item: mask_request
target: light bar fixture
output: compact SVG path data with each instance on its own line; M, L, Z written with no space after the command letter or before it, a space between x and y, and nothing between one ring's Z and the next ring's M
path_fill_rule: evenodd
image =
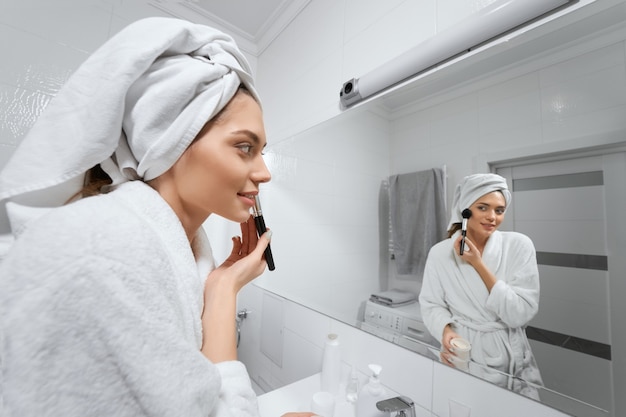
M385 89L419 74L444 62L468 52L474 48L535 20L566 5L578 1L566 0L497 0L461 22L439 33L391 61L358 78L354 78L344 83L340 92L340 102L343 107L351 106Z

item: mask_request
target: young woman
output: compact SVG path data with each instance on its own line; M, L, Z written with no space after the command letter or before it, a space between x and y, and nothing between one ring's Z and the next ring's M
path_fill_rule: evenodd
M449 341L456 337L463 337L471 343L470 372L500 385L534 398L538 396L536 387L543 384L525 332L525 326L537 314L539 298L539 279L534 246L528 237L519 233L498 231L511 200L511 196L504 178L495 174L477 174L466 177L456 188L449 227L449 238L432 247L428 256L419 300L424 321L429 330L442 344L441 360L452 367L454 350ZM462 212L467 208L472 212L468 220L464 251L460 255Z
M249 213L260 185L271 178L261 154L266 142L261 109L246 61L230 38L214 29L175 19L151 18L134 23L107 42L82 65L53 100L0 175L0 199L13 198L7 205L15 241L0 267L0 327L1 405L10 416L258 416L258 407L245 366L237 360L235 320L237 291L264 271L263 251L269 243L271 231L258 238ZM241 223L241 237L233 237L233 250L227 260L216 269L202 223L213 214ZM312 413L289 413L304 417ZM83 177L89 185L81 189Z

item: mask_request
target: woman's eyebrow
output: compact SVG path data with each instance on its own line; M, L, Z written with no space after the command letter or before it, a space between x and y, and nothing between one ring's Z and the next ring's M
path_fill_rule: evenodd
M239 130L231 132L232 135L243 135L248 137L253 141L255 145L259 145L261 142L261 140L257 134L247 129L241 129L243 130ZM267 145L267 142L265 142L261 148L265 149Z
M248 137L256 144L260 143L260 139L258 135L251 131L246 129L241 129L243 130L239 130L231 132L232 135L243 135Z
M491 206L489 203L479 202L478 201L477 205L482 206L492 207ZM501 205L498 205L494 207L498 208L504 208L507 206Z

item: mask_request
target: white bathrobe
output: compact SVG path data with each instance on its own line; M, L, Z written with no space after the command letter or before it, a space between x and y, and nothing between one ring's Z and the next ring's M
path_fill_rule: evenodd
M209 245L202 230L196 236L192 252L183 228L175 214L159 194L142 182L132 181L108 194L89 198L52 210L27 225L0 266L0 327L2 386L6 415L13 417L63 416L67 417L176 416L259 416L256 398L244 365L238 360L213 364L200 353L202 338L203 281L214 265Z
M543 384L525 333L525 326L538 312L539 292L539 279L534 246L528 237L519 233L495 231L489 239L482 255L485 264L499 280L489 292L476 270L456 254L453 246L458 234L433 246L427 259L419 301L423 318L428 329L438 340L442 339L444 327L450 323L458 334L470 341L472 346L470 372L497 384L536 398L537 390L517 378L539 385Z

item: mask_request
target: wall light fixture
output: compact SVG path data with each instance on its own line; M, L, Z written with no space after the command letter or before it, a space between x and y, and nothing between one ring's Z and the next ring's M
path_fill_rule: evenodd
M391 61L358 78L350 79L344 83L340 92L340 103L344 108L355 104L379 92L468 52L501 36L549 14L577 0L497 0L459 23L439 33L423 42Z

